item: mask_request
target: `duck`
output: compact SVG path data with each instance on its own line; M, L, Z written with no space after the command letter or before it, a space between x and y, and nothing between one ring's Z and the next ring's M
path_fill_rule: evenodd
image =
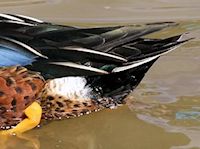
M0 14L0 89L0 134L19 134L32 129L39 125L41 121L58 120L77 117L107 108L113 109L125 103L125 98L136 88L150 68L159 57L175 49L182 44L190 40L182 38L183 34L161 39L148 38L147 35L178 25L173 22L169 22L153 23L141 25L132 25L101 27L90 27L83 28L64 25L60 25L43 21L32 17L16 14Z

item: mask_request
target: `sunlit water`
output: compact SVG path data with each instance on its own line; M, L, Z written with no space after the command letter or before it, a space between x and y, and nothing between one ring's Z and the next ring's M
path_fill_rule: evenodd
M116 0L114 1L98 0L0 0L0 7L1 12L22 14L37 17L44 20L65 24L84 26L95 26L125 24L166 21L175 21L181 24L173 29L166 30L151 36L156 37L163 37L170 36L185 32L189 32L189 36L197 38L179 48L175 51L164 56L158 60L147 74L139 86L127 99L127 105L121 107L116 110L107 110L85 116L79 118L49 123L38 129L33 130L19 137L1 138L0 145L0 149L15 149L17 148L24 149L113 149L189 149L200 148L200 64L200 1L198 0L135 0Z

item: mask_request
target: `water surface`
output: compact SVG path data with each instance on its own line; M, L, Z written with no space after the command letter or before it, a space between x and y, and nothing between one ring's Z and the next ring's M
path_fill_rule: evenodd
M22 136L16 137L14 136L8 139L1 138L0 145L2 142L1 149L14 149L18 148L27 149L97 149L167 149L189 149L200 148L200 64L200 1L198 0L135 0L117 0L113 1L109 0L34 0L0 0L0 12L15 13L37 17L44 20L59 23L80 26L94 26L109 25L128 24L163 21L175 21L181 24L173 29L172 28L150 36L158 38L167 37L185 32L189 32L189 36L197 38L179 48L175 51L164 56L158 60L147 74L139 86L127 99L128 104L115 110L107 110L74 119L52 122L40 128L30 131Z

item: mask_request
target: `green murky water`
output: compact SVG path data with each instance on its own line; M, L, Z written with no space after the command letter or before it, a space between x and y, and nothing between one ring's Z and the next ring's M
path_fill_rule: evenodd
M0 145L0 149L15 149L17 148L26 149L112 149L193 149L200 148L200 64L200 1L198 0L123 0L117 0L113 1L109 0L34 0L0 0L0 7L1 12L22 14L37 17L43 20L66 24L85 26L89 26L112 25L164 21L175 21L181 23L178 27L161 32L151 36L160 37L170 36L184 32L189 32L189 36L197 38L158 60L135 91L127 98L128 104L115 110L107 110L85 116L79 118L62 121L53 122L38 129L35 129L19 137L1 138Z

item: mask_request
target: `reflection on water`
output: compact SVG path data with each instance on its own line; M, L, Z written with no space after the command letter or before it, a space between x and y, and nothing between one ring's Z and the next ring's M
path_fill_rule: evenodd
M129 103L130 108L136 110L138 114L137 115L138 118L148 123L153 124L165 129L167 132L171 132L182 133L186 135L191 140L189 144L182 146L176 147L172 147L178 149L184 148L200 147L199 139L200 137L200 105L200 98L199 96L195 96L193 97L182 97L176 102L169 104L162 104L156 103L158 104L143 103L140 101L130 101L133 103Z
M75 119L68 120L60 122L54 122L45 126L41 129L36 130L29 132L25 134L36 138L37 137L40 142L39 146L43 149L48 147L48 149L56 149L54 148L63 149L108 149L112 148L117 149L128 148L145 149L150 147L155 148L169 149L172 146L181 145L185 145L189 143L189 139L187 137L180 133L165 132L163 129L148 123L144 122L136 117L135 113L131 113L129 109L125 106L124 106L114 111L112 110L108 110ZM19 145L18 144L27 148L33 148L33 145L29 146L34 143L18 137L18 140L9 139L9 144L13 143L15 140L15 144ZM163 148L163 143L166 145Z
M174 21L179 21L181 25L150 36L157 38L167 37L185 32L190 32L186 35L197 38L179 48L175 51L159 59L145 77L145 78L139 86L128 99L128 106L121 107L116 110L107 110L78 118L62 121L53 122L42 127L31 131L18 137L13 136L9 138L2 137L0 140L0 149L14 149L18 148L33 149L67 149L108 149L112 148L117 149L128 148L141 149L167 149L171 148L176 149L189 149L195 147L200 149L200 80L200 20L199 10L200 6L199 0L142 0L117 0L113 1L105 0L86 0L84 1L77 0L0 0L0 12L15 13L32 16L49 21L57 22L65 24L75 24L87 26L114 24L127 24L139 22Z

